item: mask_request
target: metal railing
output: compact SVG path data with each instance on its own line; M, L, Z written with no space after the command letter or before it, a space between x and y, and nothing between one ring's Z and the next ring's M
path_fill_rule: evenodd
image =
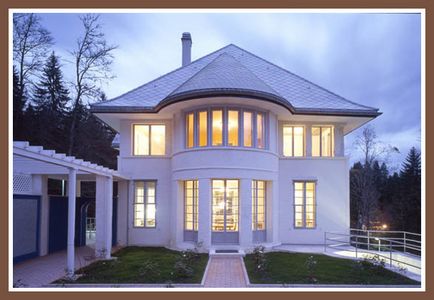
M405 259L404 255L415 258L412 260L420 260L421 252L421 234L402 231L388 231L372 230L350 229L350 234L329 232L324 232L324 250L326 253L328 248L351 251L355 252L355 257L358 258L363 254L371 254L387 260L391 267L395 261L398 265L403 264L414 268L421 269L420 265L411 264L412 259Z

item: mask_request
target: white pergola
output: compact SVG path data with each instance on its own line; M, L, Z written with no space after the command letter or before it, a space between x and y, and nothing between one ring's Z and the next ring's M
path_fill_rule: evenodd
M75 269L75 248L74 244L75 230L75 214L76 202L77 180L96 180L96 256L103 257L107 259L111 258L112 237L113 193L113 180L123 180L128 179L116 171L87 161L63 154L57 153L53 150L45 150L39 146L30 146L28 142L14 141L13 146L13 168L14 174L19 174L38 175L61 179L66 179L68 183L68 225L67 248L67 272L69 276L73 276ZM45 190L46 203L48 203L48 198ZM47 204L46 219L48 216L48 206Z

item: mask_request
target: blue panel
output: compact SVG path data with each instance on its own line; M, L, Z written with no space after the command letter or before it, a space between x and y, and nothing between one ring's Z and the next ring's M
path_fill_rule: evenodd
M36 228L35 233L36 237L35 238L35 248L34 246L35 251L24 254L14 257L13 258L13 262L14 264L21 261L35 257L39 256L39 246L40 224L40 196L30 195L13 195L13 199L26 199L30 201L36 201L37 205L36 216L36 220L35 224ZM15 237L15 231L14 233L14 239Z
M117 243L117 206L118 200L115 196L115 198L113 198L113 206L112 225L112 246L115 246Z

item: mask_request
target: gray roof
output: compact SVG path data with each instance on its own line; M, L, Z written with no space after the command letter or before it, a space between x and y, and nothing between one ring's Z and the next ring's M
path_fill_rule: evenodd
M252 97L274 102L284 106L294 113L303 114L324 114L341 115L374 116L379 115L378 109L354 103L261 58L237 46L230 44L183 67L179 68L141 86L106 102L101 102L91 106L92 112L158 112L162 107L175 102L198 97L221 96L225 95L236 96Z

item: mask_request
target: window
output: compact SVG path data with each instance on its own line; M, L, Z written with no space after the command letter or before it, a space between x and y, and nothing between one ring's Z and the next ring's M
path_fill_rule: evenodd
M219 179L217 180L212 180L212 231L217 232L238 232L238 225L239 193L239 180L231 180Z
M333 141L333 126L313 126L312 129L312 156L317 157L330 157L334 156L333 151L334 151L333 146L334 148Z
M194 145L194 113L189 113L188 115L187 113L187 118L186 122L187 124L186 129L187 127L187 143L186 143L188 148L192 148Z
M199 130L199 145L200 147L207 146L208 144L207 124L208 123L207 119L207 115L208 115L207 111L202 111L200 112L199 113L199 122L198 126Z
M244 146L247 147L252 147L253 133L253 123L252 112L243 112L243 116L244 138Z
M295 228L316 228L316 207L315 182L307 181L295 181L294 184L294 224Z
M266 185L265 181L253 180L252 183L252 230L254 231L261 230L265 230L265 205L266 197L265 199L266 189Z
M228 113L228 145L231 146L238 146L239 132L239 123L238 125L239 112L235 110L229 110Z
M304 156L304 127L300 126L283 126L283 156L290 156L299 157Z
M133 155L165 155L165 125L155 125L133 124L133 131L134 140Z
M264 148L264 117L262 113L257 113L256 119L257 123L257 129L256 127L257 137L256 135L257 148Z
M134 226L137 227L151 227L151 228L156 226L156 191L155 193L156 185L156 181L137 181L135 184L135 191L134 214Z
M215 146L244 147L254 147L264 149L266 148L266 127L265 112L245 111L241 109L223 107L223 108L200 109L195 111L186 113L185 118L186 148Z
M185 205L184 212L185 216L184 221L184 229L190 231L198 231L198 205L199 201L198 196L198 180L189 180L184 182L184 201Z
M213 110L212 113L212 145L215 146L219 146L223 145L223 111L221 110Z

